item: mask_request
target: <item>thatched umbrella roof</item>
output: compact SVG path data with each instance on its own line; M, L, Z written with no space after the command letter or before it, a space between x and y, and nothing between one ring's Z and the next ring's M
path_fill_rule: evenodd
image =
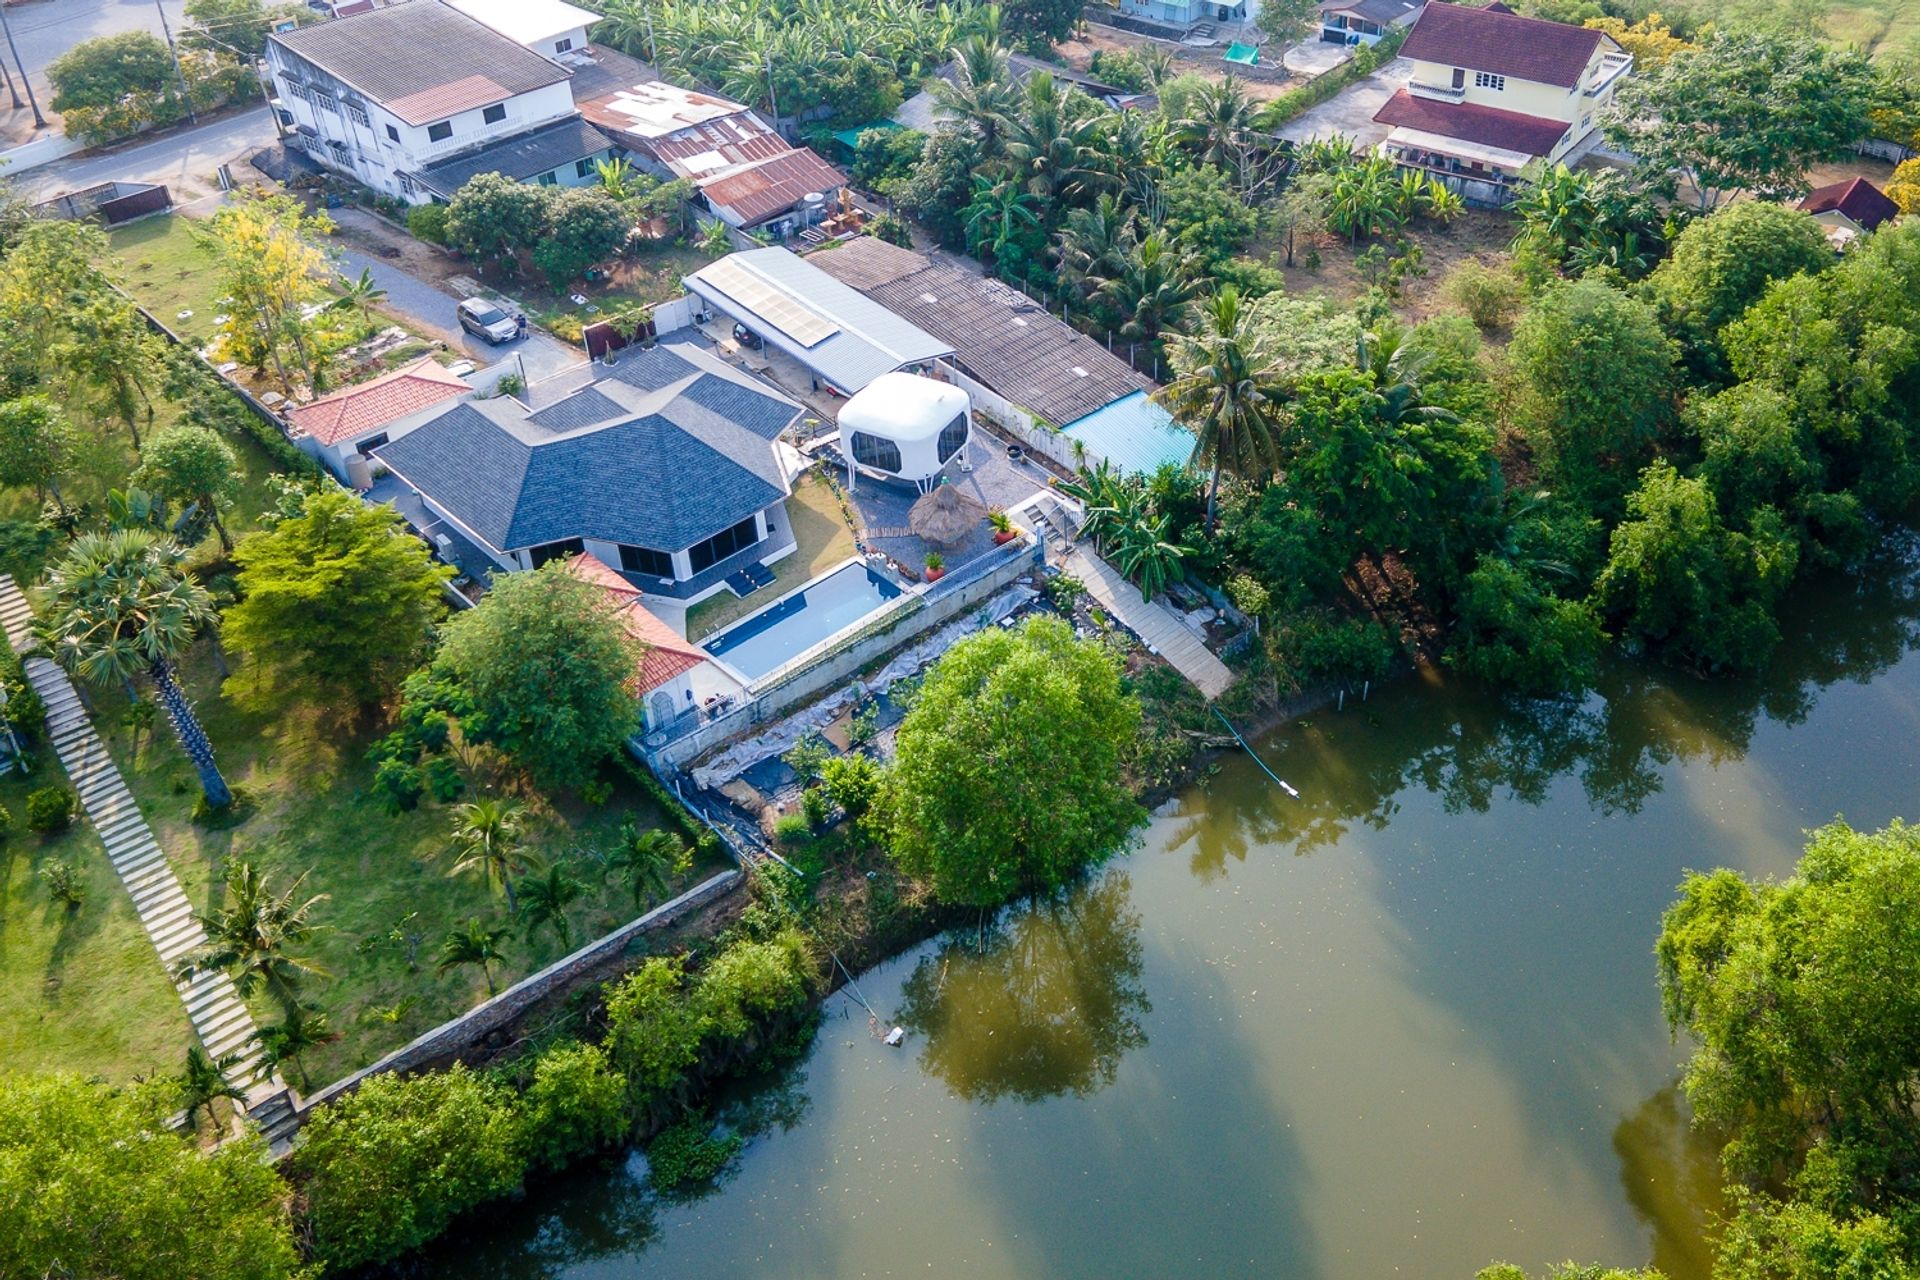
M950 483L941 483L930 492L915 502L909 513L909 526L916 535L929 542L950 546L962 542L985 519L985 508Z

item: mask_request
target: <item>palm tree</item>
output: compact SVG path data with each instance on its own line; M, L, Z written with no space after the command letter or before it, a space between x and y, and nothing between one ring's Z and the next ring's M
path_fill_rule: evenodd
M616 846L606 856L605 865L608 870L622 872L631 892L636 909L660 901L666 896L674 877L684 873L691 866L691 853L679 837L660 829L639 832L634 823L629 821L622 826Z
M296 1002L285 1009L282 1022L262 1027L259 1036L264 1052L263 1060L269 1072L289 1063L295 1067L303 1090L310 1088L310 1080L302 1059L303 1053L340 1040L340 1034L331 1029L326 1015L313 1006Z
M584 894L586 886L559 864L548 868L544 877L522 879L520 886L527 941L532 942L534 932L543 926L550 926L556 934L563 950L571 950L571 929L567 914L567 908Z
M1113 193L1102 193L1092 206L1069 211L1058 237L1058 253L1063 276L1091 292L1122 272L1135 244L1136 212Z
M1081 113L1075 100L1085 95L1063 93L1051 75L1035 74L1024 82L1019 112L1006 120L1005 156L1012 175L1043 205L1058 199L1073 200L1102 176L1096 161L1099 126L1095 117Z
M1210 537L1216 523L1219 482L1224 471L1246 478L1273 469L1279 462L1278 432L1283 422L1282 387L1235 286L1222 286L1200 309L1199 332L1174 339L1173 363L1182 375L1154 395L1175 417L1196 433L1193 464L1211 469L1205 526Z
M971 36L952 50L954 66L953 81L935 78L931 90L935 103L942 111L970 126L981 139L984 154L989 161L998 157L1001 147L1001 136L1018 96L1011 74L1008 51L984 35Z
M49 571L42 592L46 611L38 632L41 643L66 671L96 685L120 683L133 696L133 676L144 671L153 682L159 700L199 776L208 806L219 810L232 804L232 794L216 766L211 745L174 677L174 665L192 642L198 629L215 618L209 593L183 568L186 552L175 542L145 528L82 535Z
M984 176L974 175L974 195L965 212L964 228L969 246L990 261L998 262L1022 226L1037 226L1039 217L1030 206L1032 198L1014 181L992 182Z
M325 970L288 950L309 942L320 927L309 919L314 908L330 896L320 893L295 904L307 876L303 873L285 892L274 894L265 875L249 862L242 861L228 870L224 905L217 911L197 915L209 938L206 944L176 967L175 976L180 981L202 972L225 972L243 997L263 988L286 1010L298 1005L298 984L305 975L325 976Z
M1238 174L1243 152L1242 143L1254 126L1255 109L1243 83L1230 73L1219 82L1209 82L1193 95L1188 115L1180 121L1180 136L1194 151L1200 163L1214 165L1233 176Z
M364 322L371 322L371 309L387 298L389 291L378 286L373 277L370 267L365 267L356 280L341 276L341 296L332 306L340 310L357 310Z
M1164 591L1168 584L1182 576L1180 561L1186 553L1184 548L1169 540L1171 518L1167 516L1154 517L1143 512L1138 517L1123 524L1116 535L1115 559L1123 574L1140 588L1143 597L1149 600Z
M1419 384L1421 376L1432 359L1432 352L1412 345L1410 332L1389 317L1372 331L1362 332L1356 342L1356 369L1369 377L1381 401L1374 413L1381 422L1398 425L1416 421L1458 421L1453 411L1422 403Z
M1178 250L1161 231L1155 230L1142 239L1126 260L1120 274L1102 285L1102 293L1116 304L1122 316L1120 332L1130 339L1151 343L1157 340L1169 323L1182 313L1199 289L1199 276L1191 256Z
M461 965L476 964L482 968L489 996L497 994L491 967L493 963L505 959L500 945L513 934L511 928L506 926L491 930L477 917L472 917L461 927L449 931L442 943L438 971L444 973Z
M175 1078L179 1099L188 1119L189 1127L197 1130L197 1114L204 1109L209 1124L216 1122L215 1103L220 1100L243 1101L246 1093L228 1080L227 1074L239 1063L239 1053L232 1053L214 1061L198 1046L189 1046L183 1072Z
M493 892L505 892L510 914L517 914L518 907L513 882L514 877L529 870L536 861L524 846L524 813L513 803L489 796L458 806L453 833L453 852L458 856L450 874L478 871Z

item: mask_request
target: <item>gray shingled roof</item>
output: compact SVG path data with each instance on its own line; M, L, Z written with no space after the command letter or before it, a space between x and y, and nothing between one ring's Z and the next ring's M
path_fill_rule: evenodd
M449 199L477 174L498 172L516 181L525 181L554 170L572 166L579 160L611 152L612 142L591 124L576 115L487 145L417 171L414 176L426 189Z
M473 76L485 76L512 96L570 79L568 70L437 0L413 1L268 37L272 41L379 100L387 103Z
M771 443L798 413L798 406L754 384L698 349L679 345L624 352L597 382L531 415L510 399L464 403L376 451L389 468L496 548L505 551L580 537L673 551L698 543L779 500L788 492L784 470Z

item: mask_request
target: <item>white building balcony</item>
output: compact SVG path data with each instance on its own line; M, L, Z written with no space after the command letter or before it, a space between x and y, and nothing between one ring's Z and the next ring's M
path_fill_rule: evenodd
M1604 95L1620 80L1631 73L1634 60L1632 54L1622 53L1604 54L1592 84L1584 92L1584 97L1593 98Z

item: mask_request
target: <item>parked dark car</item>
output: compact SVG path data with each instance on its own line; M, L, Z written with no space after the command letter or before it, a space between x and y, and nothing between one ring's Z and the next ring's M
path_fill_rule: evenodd
M751 350L760 350L764 344L761 337L741 324L737 323L733 326L732 334L735 341L741 346Z

